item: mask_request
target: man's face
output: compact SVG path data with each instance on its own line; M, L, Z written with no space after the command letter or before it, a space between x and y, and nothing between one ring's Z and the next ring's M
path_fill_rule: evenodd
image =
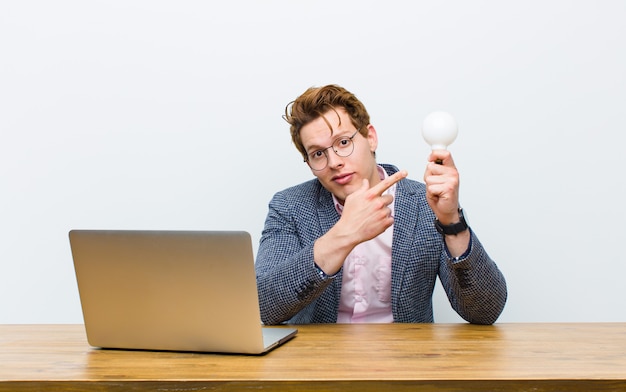
M352 141L354 145L354 150L350 156L342 157L337 155L332 148L325 150L328 157L328 164L323 170L312 170L312 172L326 189L332 193L343 203L348 195L361 187L363 179L368 179L371 187L380 181L374 155L377 145L377 136L373 125L368 125L368 135L366 138L357 132ZM336 112L332 110L301 128L300 137L308 155L316 151L325 149L341 138L350 138L357 130L351 121L349 116L343 108L337 108ZM332 134L327 123L324 117L332 127Z

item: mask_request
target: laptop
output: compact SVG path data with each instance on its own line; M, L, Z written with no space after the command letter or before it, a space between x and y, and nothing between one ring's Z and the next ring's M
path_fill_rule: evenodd
M117 230L71 230L69 236L88 343L92 346L101 348L251 354L263 354L294 337L298 329L284 327L267 327L261 323L251 238L245 231L139 231Z

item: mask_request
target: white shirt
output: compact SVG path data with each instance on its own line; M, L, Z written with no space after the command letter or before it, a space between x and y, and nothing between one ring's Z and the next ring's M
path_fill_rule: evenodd
M393 322L393 317L391 305L391 251L393 232L393 225L384 232L373 239L357 245L347 257L343 265L343 273L338 318L337 323L388 323ZM384 192L395 197L396 184L395 184ZM382 180L388 175L382 167L378 166L378 170ZM343 207L334 199L337 210L341 215ZM388 206L394 214L394 202Z

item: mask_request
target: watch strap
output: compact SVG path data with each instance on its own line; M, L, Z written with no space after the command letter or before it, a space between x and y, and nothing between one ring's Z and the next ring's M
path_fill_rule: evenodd
M468 229L468 226L464 217L462 208L458 209L460 221L449 225L444 225L435 217L434 224L435 228L440 234L445 235L456 235Z

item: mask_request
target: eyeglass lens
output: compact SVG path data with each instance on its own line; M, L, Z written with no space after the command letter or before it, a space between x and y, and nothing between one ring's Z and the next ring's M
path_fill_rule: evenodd
M328 147L325 149L316 151L309 155L308 163L310 167L314 170L321 170L325 168L328 164L328 150L331 149L335 152L335 154L341 157L346 157L352 154L354 147L353 138L356 134L355 135L338 139L334 142L332 146Z

